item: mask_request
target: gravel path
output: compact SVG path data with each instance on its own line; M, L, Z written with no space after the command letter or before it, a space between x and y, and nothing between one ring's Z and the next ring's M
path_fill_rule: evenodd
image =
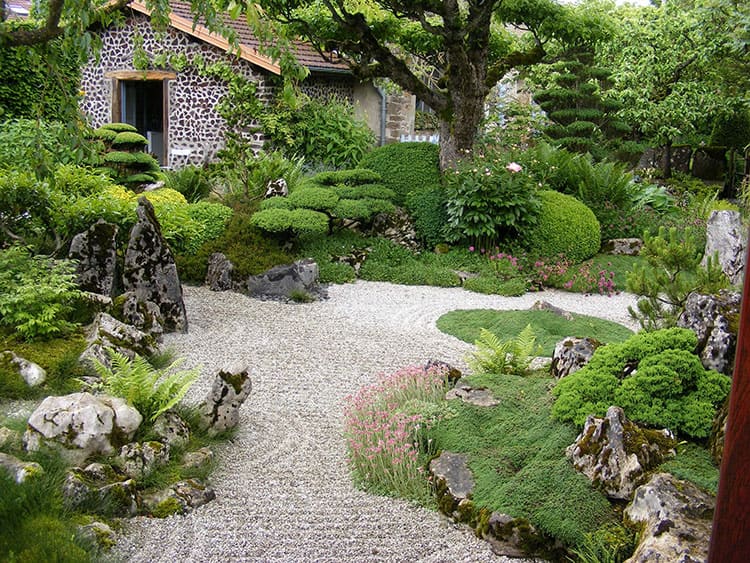
M354 562L488 562L509 561L493 555L487 545L465 530L452 525L438 514L401 501L369 495L355 489L349 479L342 436L342 402L345 396L374 381L375 375L435 357L463 367L462 357L472 347L435 329L435 320L449 310L474 308L525 309L541 298L566 310L607 318L632 326L626 311L633 296L589 297L561 292L544 292L512 298L476 294L459 289L399 286L383 283L361 282L330 287L328 300L302 305L258 301L233 293L215 293L203 288L185 287L185 298L190 326L189 334L167 336L164 343L186 359L185 368L202 363L203 373L186 400L197 402L205 396L217 368L242 362L252 367L253 391L242 411L240 427L235 439L218 450L219 467L211 479L218 499L188 515L162 519L137 518L128 523L113 555L129 562L215 561Z

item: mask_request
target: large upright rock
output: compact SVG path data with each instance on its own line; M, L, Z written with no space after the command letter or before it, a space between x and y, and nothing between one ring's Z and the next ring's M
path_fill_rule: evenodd
M737 292L722 291L715 295L693 293L688 296L684 309L677 322L678 327L688 328L695 332L698 338L698 347L696 352L700 357L704 367L730 376L733 369L738 334L741 294Z
M115 294L116 274L116 257L117 246L116 239L119 227L100 219L86 231L75 236L72 241L69 252L69 258L77 261L77 269L78 283L82 290L111 297Z
M587 337L586 338L568 337L558 342L557 342L554 350L551 367L552 375L558 379L560 379L579 370L587 364L592 358L594 353L601 343L595 339Z
M147 358L159 351L154 338L132 326L121 322L106 313L98 313L88 331L86 348L79 358L80 363L94 365L94 359L103 365L110 366L110 351L114 351L131 359L137 355Z
M126 291L134 291L139 301L151 301L159 307L166 332L187 332L188 325L181 286L174 258L161 233L161 229L152 205L145 196L138 199L137 213L138 219L131 231L128 245L125 255L123 280Z
M248 369L236 367L219 371L215 377L213 385L206 398L201 404L199 408L202 418L203 424L210 434L216 434L236 427L239 422L239 410L251 391L252 385Z
M95 454L109 455L125 443L129 442L142 421L142 417L138 411L126 403L124 399L103 395L95 396L88 393L75 393L68 395L47 397L29 417L27 430L24 436L24 445L28 451L40 450L43 444L61 447L64 455L75 463L81 463L89 456Z
M643 526L639 544L634 555L624 563L645 563L660 562L693 563L707 561L715 499L688 482L678 480L669 474L660 473L652 476L649 482L637 489L631 504L625 509L625 515L628 520Z
M708 256L712 257L718 252L718 262L722 270L730 280L732 284L741 285L743 280L745 265L745 251L747 234L742 225L740 212L723 210L711 212L707 224L705 253L703 263L704 265Z
M233 289L233 277L234 266L230 260L222 253L214 253L209 258L205 284L213 291L224 291Z
M628 500L637 486L641 483L647 471L661 463L667 458L675 455L676 440L669 430L658 431L641 429L626 418L621 408L612 405L608 410L604 419L588 416L582 432L575 441L566 451L575 468L589 478L595 486L603 490L611 499Z

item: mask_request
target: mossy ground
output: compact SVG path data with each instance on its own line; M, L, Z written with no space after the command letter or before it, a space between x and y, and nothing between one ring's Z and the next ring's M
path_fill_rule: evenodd
M561 316L548 311L515 310L503 311L485 309L452 311L440 317L437 322L438 328L443 332L473 344L479 336L480 328L486 328L503 340L517 336L530 323L541 348L540 355L552 356L555 344L567 336L592 337L604 343L621 342L633 334L632 330L613 322L584 315L573 314L573 321L568 320Z
M469 454L470 467L476 482L473 498L475 505L514 516L526 518L541 531L572 546L581 543L587 533L592 533L604 524L618 519L616 512L601 492L594 490L586 478L577 473L565 457L564 450L575 440L577 432L574 426L553 421L549 413L552 401L548 390L553 380L545 376L488 375L469 379L477 385L487 386L501 402L497 407L477 407L466 404L457 404L458 416L441 422L434 431L433 437L440 449Z

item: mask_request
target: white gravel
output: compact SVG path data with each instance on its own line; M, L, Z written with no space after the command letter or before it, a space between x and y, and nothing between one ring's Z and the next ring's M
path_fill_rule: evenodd
M330 287L328 300L303 305L258 301L233 293L214 293L205 288L185 287L185 300L191 329L187 335L169 335L164 342L186 360L185 367L202 364L202 374L187 399L195 403L205 396L216 369L245 362L253 372L253 390L242 411L239 431L234 440L216 451L220 466L210 478L218 499L188 515L162 519L135 518L127 524L113 555L128 562L254 561L315 562L459 562L510 561L492 554L487 543L477 539L472 533L449 523L437 513L398 500L369 495L351 486L342 436L342 406L345 396L374 381L378 374L435 357L461 367L470 345L437 331L435 320L449 310L478 308L525 309L541 298L566 310L607 318L633 327L626 308L635 301L632 295L602 297L550 291L511 298L476 294L459 289L399 286L385 283L359 282Z

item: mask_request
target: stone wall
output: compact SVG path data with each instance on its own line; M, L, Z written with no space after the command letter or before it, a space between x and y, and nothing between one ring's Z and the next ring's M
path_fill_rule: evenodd
M388 95L386 109L385 143L399 142L401 135L411 135L414 131L415 101L415 96L405 93L400 95L396 94L392 94Z

